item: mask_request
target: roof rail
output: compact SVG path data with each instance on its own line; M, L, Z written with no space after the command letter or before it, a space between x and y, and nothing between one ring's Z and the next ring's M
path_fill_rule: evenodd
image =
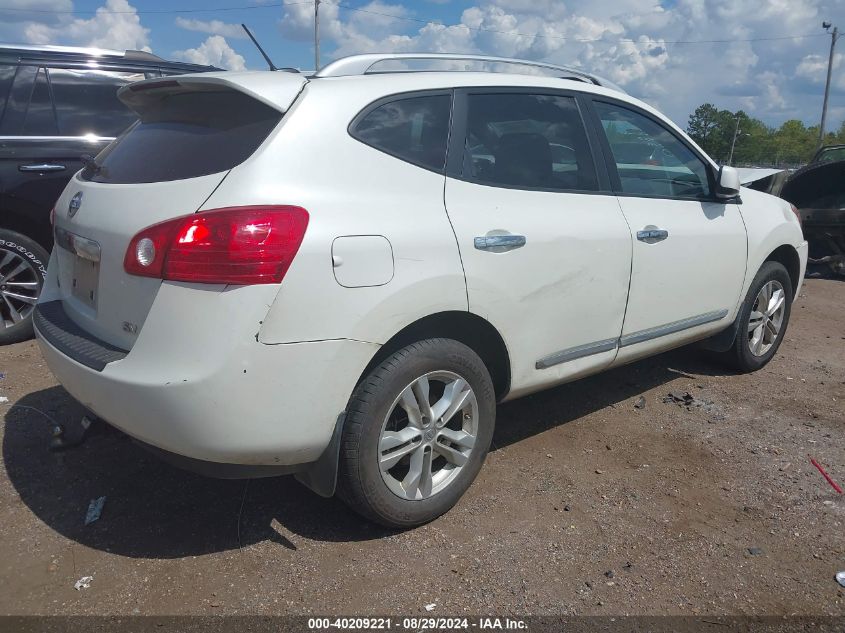
M125 55L123 51L91 47L55 46L57 45L38 45L24 44L4 43L0 45L0 50L27 53L53 53L82 54L100 56L112 56L116 57Z
M14 44L0 43L0 52L7 53L16 53L28 57L37 57L52 54L74 56L115 57L138 61L164 61L159 57L146 51L130 50L123 51L93 47L82 47L46 45Z
M369 54L344 57L329 64L314 75L316 77L334 77L370 74L374 72L410 72L408 71L371 71L371 68L377 64L388 61L405 61L418 60L441 61L466 61L510 64L551 70L561 73L562 78L573 79L611 88L618 91L623 91L618 86L595 75L576 68L552 64L545 62L520 59L478 55L439 53L387 53L385 54Z

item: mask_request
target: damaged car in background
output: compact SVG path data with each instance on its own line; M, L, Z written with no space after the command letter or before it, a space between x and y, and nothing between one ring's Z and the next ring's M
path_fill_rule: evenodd
M790 175L786 171L757 169L739 170L742 182L747 187L776 195L793 204L798 210L805 238L809 243L809 264L826 264L836 274L845 276L845 145L825 146L818 150L809 164Z

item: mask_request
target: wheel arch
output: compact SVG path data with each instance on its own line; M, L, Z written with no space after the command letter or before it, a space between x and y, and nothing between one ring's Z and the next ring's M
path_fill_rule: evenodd
M471 312L459 311L445 311L423 317L404 327L387 341L372 358L359 377L358 383L385 359L398 350L414 342L431 338L448 338L456 340L468 346L479 355L490 373L497 398L500 402L509 391L511 375L510 357L505 343L500 333L489 321Z
M789 275L792 284L793 292L796 293L801 281L800 276L801 264L799 255L796 249L791 245L787 244L783 244L771 252L762 263L770 261L781 263L786 269Z
M742 306L750 289L750 285L764 264L771 261L779 263L785 267L793 287L793 292L797 294L801 279L801 261L797 249L789 244L781 244L768 254L750 276L744 289L744 293L736 309L736 314L732 323L727 328L700 342L701 346L708 350L716 352L724 352L732 346L740 328L739 320Z
M8 210L4 210L2 221L0 221L0 228L16 232L21 234L31 239L40 245L49 253L53 245L50 223L41 223L30 217Z

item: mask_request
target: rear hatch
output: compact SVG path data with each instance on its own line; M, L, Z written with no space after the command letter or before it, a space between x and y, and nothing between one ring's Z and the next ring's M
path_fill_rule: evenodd
M197 212L232 168L247 160L271 134L306 82L300 75L264 72L207 74L138 82L121 90L119 96L141 119L98 155L93 163L74 176L57 203L55 211L56 258L58 287L51 294L54 301L57 295L70 319L90 334L125 351L131 349L162 283L160 279L126 274L123 263L128 244L135 234L154 223Z

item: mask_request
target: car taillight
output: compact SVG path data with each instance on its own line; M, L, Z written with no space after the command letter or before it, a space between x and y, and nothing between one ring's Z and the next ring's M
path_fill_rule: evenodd
M801 224L802 226L802 218L800 213L798 209L794 204L790 204L790 208L795 215L800 226Z
M295 206L248 206L222 208L179 217L143 229L130 240L124 259L124 268L128 274L160 278L165 280L220 284L237 284L241 285L279 283L284 277L302 241L308 224L309 216L306 210Z

